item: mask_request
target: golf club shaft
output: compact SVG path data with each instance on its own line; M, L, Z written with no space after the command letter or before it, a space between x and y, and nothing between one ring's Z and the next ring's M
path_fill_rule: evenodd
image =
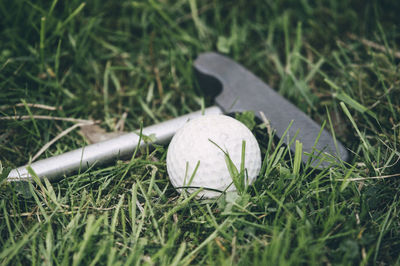
M40 179L45 177L51 181L58 179L65 175L79 170L83 171L94 164L102 164L121 158L125 158L131 156L139 143L140 137L139 132L132 132L101 142L93 144L59 155L34 162L29 165ZM221 108L215 106L204 109L204 111L199 111L157 124L142 129L142 136L148 136L153 135L156 139L155 143L162 144L169 142L178 129L180 129L188 120L193 119L202 115L218 114L222 114ZM33 179L27 169L27 165L11 170L7 178L8 181L27 181ZM140 146L149 145L142 140Z

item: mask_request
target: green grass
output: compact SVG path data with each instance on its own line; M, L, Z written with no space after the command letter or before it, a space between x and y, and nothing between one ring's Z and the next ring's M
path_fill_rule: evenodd
M165 265L203 264L276 265L294 264L399 265L400 261L400 166L400 76L399 59L396 55L400 39L400 4L395 1L293 1L95 1L0 1L0 117L27 115L27 120L0 120L0 162L1 180L5 179L10 169L26 163L49 141L74 123L34 118L39 115L100 120L103 128L113 132L122 114L127 113L125 130L132 130L162 121L211 105L212 101L198 90L191 64L198 54L205 51L219 51L244 65L321 124L325 121L328 129L351 150L351 161L320 171L299 164L301 152L289 156L286 148L270 138L262 123L253 127L264 156L262 172L254 185L238 197L228 195L217 200L201 200L177 194L168 179L165 162L167 145L142 150L130 161L121 161L71 176L52 184L44 180L25 187L34 196L26 199L21 191L3 181L0 192L0 264L8 265L150 264ZM44 158L86 145L85 139L75 130L53 144L40 158ZM54 106L55 111L32 107L32 103ZM371 41L382 49L367 44L365 40ZM300 151L301 144L293 143Z

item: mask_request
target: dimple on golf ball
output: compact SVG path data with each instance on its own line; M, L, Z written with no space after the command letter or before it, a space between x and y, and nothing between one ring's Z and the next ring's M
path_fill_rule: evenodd
M244 164L247 174L247 184L251 184L256 178L259 173L261 166L261 154L259 146L256 139L250 130L243 124L237 120L228 116L222 115L206 115L190 121L177 132L172 139L169 146L167 156L167 171L173 186L179 190L186 187L189 193L196 191L198 187L206 188L197 195L206 198L211 198L219 196L221 191L234 191L236 190L229 172L226 157L227 153L239 172L242 159L242 142L245 141L245 157Z

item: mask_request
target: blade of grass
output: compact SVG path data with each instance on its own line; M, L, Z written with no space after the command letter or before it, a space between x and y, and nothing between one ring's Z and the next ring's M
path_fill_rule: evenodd
M30 109L25 100L26 99L21 99L21 101L24 105L25 108L28 113L29 117L30 117L34 127L36 135L36 137L39 137L41 135L37 124L35 119Z
M39 43L40 52L41 66L43 72L46 68L45 63L44 57L45 59L45 43L46 25L46 17L42 17L41 20L40 37L40 45Z
M226 228L231 223L230 219L227 219L219 225L214 232L207 237L204 241L191 252L182 259L181 262L183 265L190 264L190 263L195 257L198 252L205 247L205 246L216 238L218 234L218 231L224 229L222 228Z
M297 140L296 139L295 149L295 153L293 167L293 173L295 176L299 175L301 163L302 155L303 151L302 150L302 143Z
M87 3L81 3L65 20L57 25L55 32L55 34L60 35L61 35L61 32L66 25L73 19L82 11L86 4Z
M28 232L27 232L23 235L21 240L12 245L10 245L6 248L1 251L0 256L0 260L3 265L6 265L13 260L15 256L17 256L20 251L24 246L28 244L30 240L34 238L36 235L40 233L39 229L41 225L40 223L37 223L31 227Z
M77 266L75 265L80 265L82 259L84 258L85 254L85 250L89 244L89 241L90 243L92 237L99 231L100 227L103 222L104 216L100 216L97 220L94 215L88 215L86 225L85 232L83 237L83 241L80 243L80 247L78 253L75 253L73 257L73 261L72 265Z

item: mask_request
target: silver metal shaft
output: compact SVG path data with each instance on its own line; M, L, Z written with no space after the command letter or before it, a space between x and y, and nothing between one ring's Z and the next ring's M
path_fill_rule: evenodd
M79 170L83 171L94 164L101 164L112 161L118 158L125 158L132 155L138 144L140 139L139 132L133 132L111 139L97 143L62 154L34 162L30 166L39 178L45 177L51 181L59 178L65 175ZM193 119L202 115L203 111L199 111L157 124L142 129L142 135L147 136L154 135L156 139L155 143L164 144L170 141L173 136L188 120ZM27 165L11 170L8 176L7 181L27 181L33 178L28 172ZM217 114L222 114L222 110L218 107L215 106L204 109L204 115ZM141 146L147 144L142 141Z

